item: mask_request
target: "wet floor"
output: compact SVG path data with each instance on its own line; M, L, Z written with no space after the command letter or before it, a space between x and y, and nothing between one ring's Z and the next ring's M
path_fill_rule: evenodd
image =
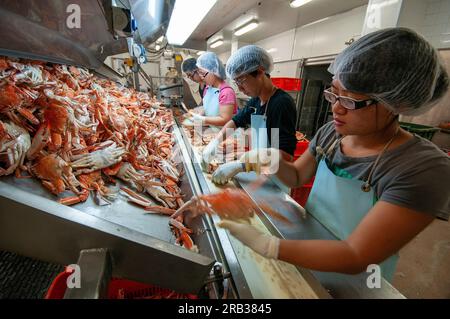
M450 222L436 220L429 226L404 248L400 252L400 258L394 279L393 284L400 292L408 298L441 298L450 299Z

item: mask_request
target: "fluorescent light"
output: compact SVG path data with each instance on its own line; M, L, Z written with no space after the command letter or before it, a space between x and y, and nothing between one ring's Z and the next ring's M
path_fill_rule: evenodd
M212 48L216 48L222 45L225 42L221 39L220 39L210 44L211 49Z
M166 35L170 44L179 45L183 45L185 42L207 14L216 2L218 0L176 0L175 5L170 20L169 26Z
M279 50L276 48L271 48L266 51L269 53L277 52Z
M158 38L156 42L159 43L163 42L164 38L164 35L162 36L159 38Z
M160 46L158 43L155 47L155 50L158 51L159 51L161 47Z
M198 51L197 54L199 56L203 54L204 53L206 52L204 51Z
M235 30L234 35L239 36L244 34L256 28L258 25L259 24L257 20L253 19L254 20L251 20L245 24L241 26Z
M290 6L293 8L296 8L304 5L308 3L313 0L293 0L290 2Z

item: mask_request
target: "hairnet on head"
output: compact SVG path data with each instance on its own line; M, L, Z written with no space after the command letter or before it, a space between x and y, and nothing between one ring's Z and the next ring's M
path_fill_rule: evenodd
M227 74L229 78L235 79L240 76L254 71L261 67L264 69L266 74L270 74L273 69L273 60L269 53L265 50L255 45L249 45L243 47L238 50L231 56L227 62L226 69Z
M412 30L405 28L388 28L365 35L339 54L329 68L329 72L335 75L334 78L339 80L346 90L368 95L379 101L396 114L415 115L423 113L430 109L447 91L449 84L448 74L440 61L437 51L422 37Z
M198 69L197 65L196 67L197 60L194 58L189 58L185 60L184 60L182 64L182 70L185 74L186 73L192 72Z
M224 80L226 77L225 69L223 64L215 53L211 52L204 52L197 60L197 67L207 70L209 72L211 72L220 78Z

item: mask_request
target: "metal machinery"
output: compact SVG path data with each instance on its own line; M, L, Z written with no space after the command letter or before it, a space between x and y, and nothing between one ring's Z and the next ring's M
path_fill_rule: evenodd
M107 280L112 276L148 283L175 290L181 293L196 293L209 298L319 298L340 297L363 298L402 297L388 283L383 282L381 289L370 289L365 285L366 275L348 276L307 271L282 262L263 259L241 244L226 232L215 227L216 217L204 216L187 225L194 230L193 238L199 249L199 254L173 244L175 239L169 229L167 217L156 215L144 215L142 210L118 198L111 206L97 206L91 197L85 202L69 207L59 204L36 180L18 179L10 176L0 178L0 249L45 261L63 265L76 264L81 266L83 288L72 293L66 293L66 298L102 298ZM72 1L31 1L27 12L13 0L2 2L0 9L0 28L4 36L0 40L0 55L30 58L59 63L80 65L112 78L118 75L101 63L105 56L128 51L126 42L114 39L113 35L107 31L102 7L98 2L85 0L77 1L89 19L82 19L82 32L72 32L60 24L52 22L51 18L65 16L66 8ZM265 217L260 218L262 225L269 232L284 238L333 238L311 215L304 219L300 216L303 209L271 183L256 191L247 187L256 176L242 173L236 180L236 187L241 187L253 198L269 195L284 202L292 203L292 208L282 212L296 224L292 228ZM173 132L182 160L184 175L181 187L186 200L197 194L215 191L207 176L202 172L193 148L182 130L176 125ZM156 39L165 24L160 22L146 37ZM141 1L131 1L131 8L135 4ZM32 17L47 17L38 20Z

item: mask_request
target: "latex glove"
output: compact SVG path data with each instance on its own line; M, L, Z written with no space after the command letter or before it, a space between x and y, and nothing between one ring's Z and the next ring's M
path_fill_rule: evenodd
M203 121L205 120L205 116L200 115L200 114L195 113L191 113L192 115L192 120L195 121Z
M228 220L223 220L216 224L220 227L227 229L234 237L253 250L264 257L274 259L278 259L280 239L274 236L264 234L259 230L253 226L248 224L239 223Z
M206 168L208 165L212 160L217 148L219 144L219 142L217 139L213 139L204 149L202 155L202 166L203 170L206 170Z
M277 173L279 166L281 157L281 153L278 149L270 148L262 148L258 149L252 150L243 154L240 159L240 162L245 164L245 168L246 172L254 171L258 174L262 173L268 175L272 175Z
M238 161L234 161L232 162L226 163L218 167L218 169L214 172L212 176L212 180L215 184L222 185L226 184L232 178L237 174L241 172L245 171L245 167L242 162Z

